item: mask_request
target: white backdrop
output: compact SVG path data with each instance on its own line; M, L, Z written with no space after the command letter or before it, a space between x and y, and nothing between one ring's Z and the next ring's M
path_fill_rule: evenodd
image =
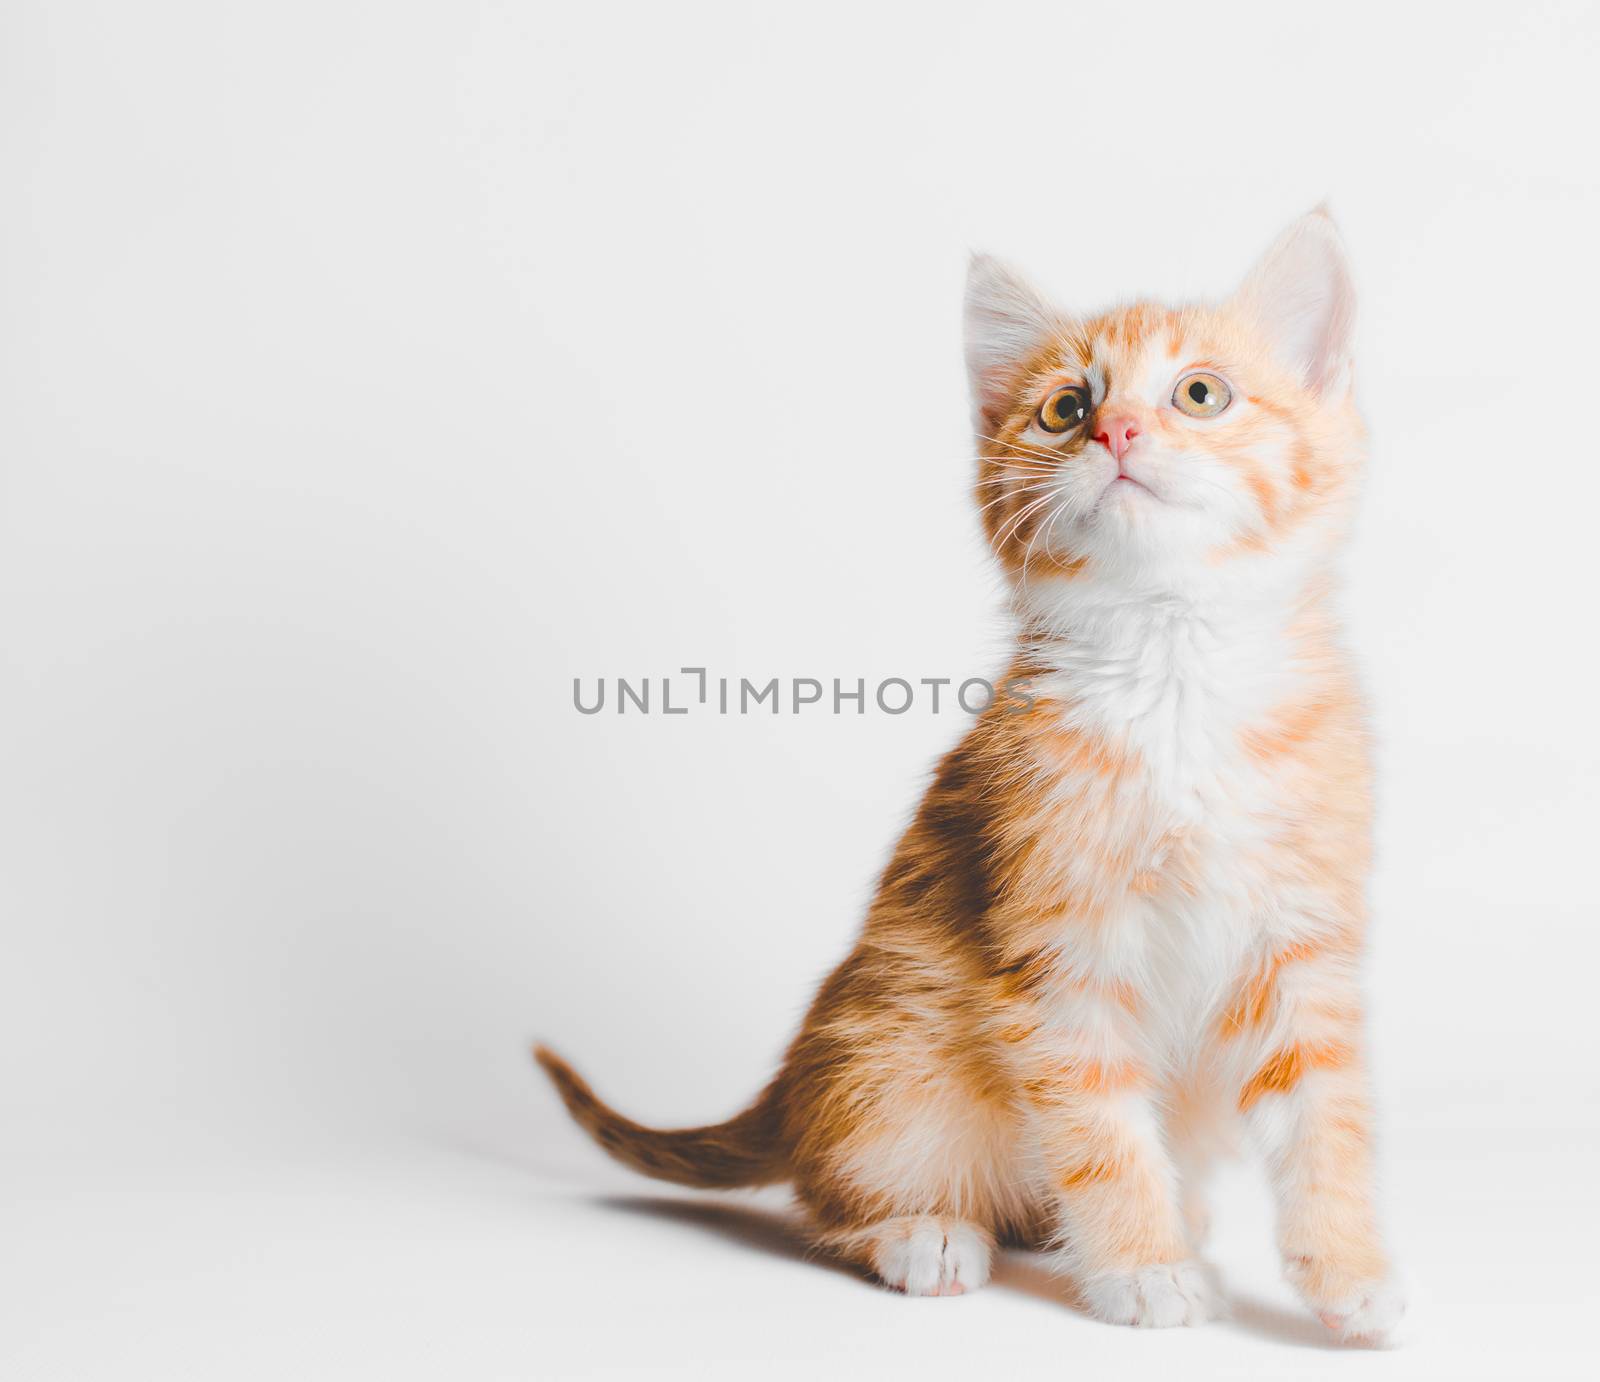
M1578 1316L1595 1298L1595 687L1596 64L1600 21L1593 6L982 5L18 4L0 18L0 756L3 1094L0 1358L15 1378L696 1376L1116 1373L1562 1377L1593 1366ZM996 593L972 513L957 301L968 246L1004 252L1073 302L1225 292L1283 222L1328 195L1346 231L1363 290L1360 378L1375 449L1348 606L1376 705L1384 778L1373 986L1388 1199L1415 1298L1402 1349L1379 1355L1331 1351L1277 1283L1259 1191L1232 1185L1217 1253L1238 1297L1235 1323L1152 1336L1092 1324L1026 1261L969 1301L907 1302L809 1262L757 1200L695 1200L613 1169L566 1124L526 1056L530 1038L552 1040L627 1112L668 1123L725 1116L763 1082L817 980L848 946L879 866L960 714L578 716L574 676L967 677L1000 665Z

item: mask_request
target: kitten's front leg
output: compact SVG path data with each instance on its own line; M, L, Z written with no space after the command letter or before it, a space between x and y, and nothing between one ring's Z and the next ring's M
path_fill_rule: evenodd
M1365 1065L1361 1052L1359 999L1347 957L1313 955L1282 966L1262 1022L1262 1040L1249 1043L1252 1070L1240 1089L1238 1104L1265 1155L1277 1202L1279 1245L1290 1281L1325 1325L1347 1338L1379 1339L1398 1323L1405 1305L1383 1247L1374 1206L1370 1103Z
M1217 1294L1207 1269L1189 1257L1187 1237L1179 1208L1175 1170L1162 1142L1154 1106L1136 1071L1069 1059L1055 1061L1026 1082L1048 1178L1057 1197L1064 1256L1092 1312L1109 1322L1147 1326L1198 1324L1217 1313Z

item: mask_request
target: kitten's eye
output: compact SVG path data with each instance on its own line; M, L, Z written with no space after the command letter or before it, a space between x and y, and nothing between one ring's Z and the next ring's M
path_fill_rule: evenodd
M1199 372L1184 377L1179 383L1173 397L1173 405L1192 418L1214 418L1228 407L1232 399L1232 390L1226 382L1214 374Z
M1039 409L1038 422L1043 431L1054 433L1064 433L1080 425L1087 417L1090 405L1090 398L1087 390L1079 386L1068 386L1057 390L1047 397Z

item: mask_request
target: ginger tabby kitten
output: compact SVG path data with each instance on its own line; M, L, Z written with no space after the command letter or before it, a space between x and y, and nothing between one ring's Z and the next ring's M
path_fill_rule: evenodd
M1010 675L1028 680L1032 706L995 702L947 756L883 875L859 942L819 992L777 1076L749 1110L718 1126L663 1133L621 1118L549 1050L536 1053L576 1119L616 1158L647 1175L706 1188L793 1181L818 1242L912 1294L953 1295L985 1284L997 1243L1050 1246L1101 1319L1139 1325L1199 1324L1218 1304L1212 1277L1197 1261L1207 1169L1242 1128L1261 1153L1276 1193L1279 1247L1289 1278L1318 1318L1343 1337L1379 1337L1403 1312L1375 1218L1359 973L1370 853L1371 774L1362 703L1333 608L1335 568L1363 468L1363 429L1351 396L1352 287L1336 227L1320 209L1290 227L1228 301L1176 308L1141 303L1088 317L1059 312L996 261L974 258L967 287L966 346L980 454L975 488L986 536L1009 582L1019 633Z

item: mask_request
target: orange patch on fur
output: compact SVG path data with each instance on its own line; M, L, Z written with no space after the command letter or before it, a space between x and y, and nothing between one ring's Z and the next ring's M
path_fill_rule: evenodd
M1039 1024L1035 1022L1021 1022L1007 1024L997 1029L995 1034L999 1040L1008 1044L1019 1044L1027 1041L1037 1032Z
M1037 1099L1053 1100L1087 1094L1101 1095L1121 1091L1142 1084L1144 1076L1138 1065L1130 1061L1108 1064L1091 1060L1083 1060L1067 1063L1058 1072L1025 1081L1024 1088Z
M1221 1022L1222 1035L1228 1036L1263 1025L1270 1013L1280 971L1289 963L1306 960L1320 952L1318 947L1305 942L1290 946L1267 959L1242 985L1234 1001L1224 1013Z
M1316 1069L1333 1069L1348 1063L1354 1053L1350 1045L1339 1040L1313 1044L1295 1044L1275 1053L1245 1086L1239 1097L1239 1110L1246 1111L1267 1093L1285 1093L1293 1089L1308 1071Z
M1123 1172L1123 1165L1119 1159L1105 1158L1092 1158L1078 1164L1059 1177L1058 1184L1062 1190L1071 1190L1094 1184L1101 1184L1119 1179Z
M1316 697L1308 699L1283 713L1271 725L1243 730L1241 738L1248 753L1260 760L1269 760L1281 757L1302 746L1310 740L1334 707L1327 697Z

